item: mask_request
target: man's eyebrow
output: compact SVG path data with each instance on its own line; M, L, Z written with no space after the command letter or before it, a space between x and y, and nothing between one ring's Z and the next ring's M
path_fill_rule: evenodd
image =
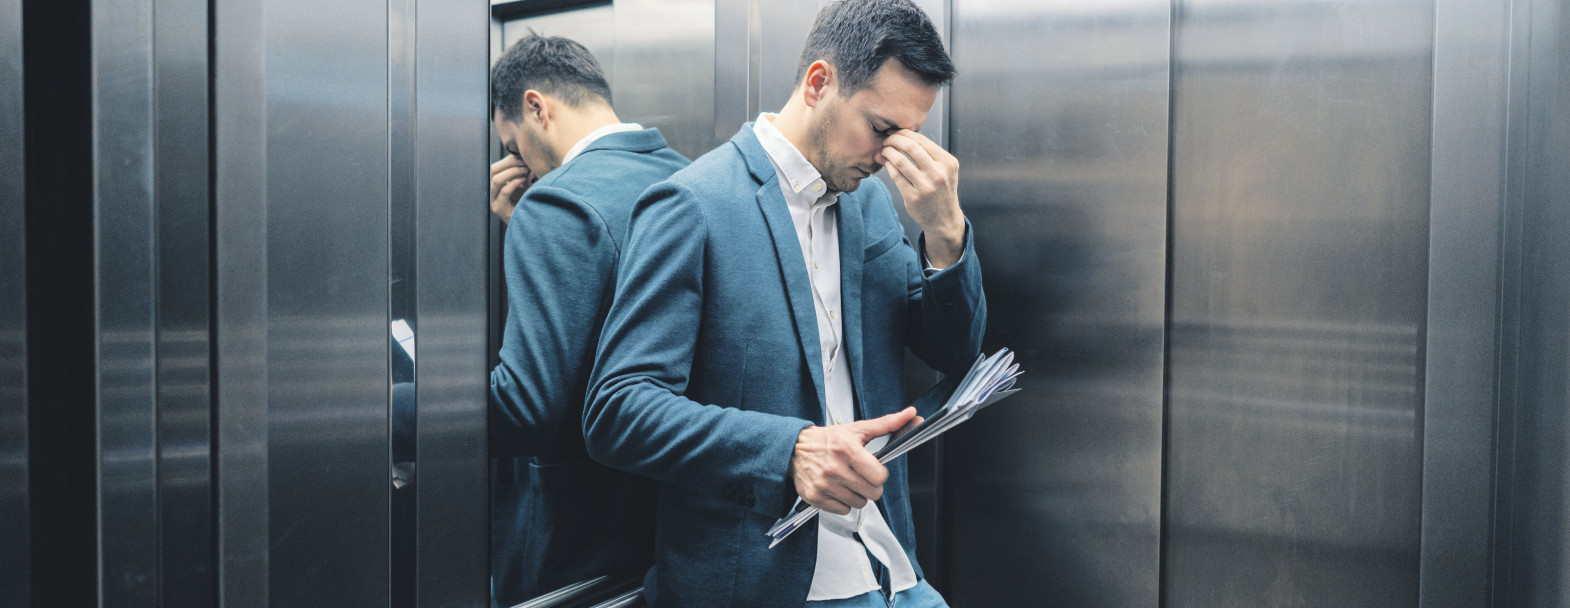
M897 130L900 128L898 124L891 120L875 114L869 113L865 115L869 121L875 124L880 123L883 125L878 130Z

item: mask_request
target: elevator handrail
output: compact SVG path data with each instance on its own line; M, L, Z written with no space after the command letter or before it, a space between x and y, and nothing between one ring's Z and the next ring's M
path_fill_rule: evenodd
M643 605L640 600L643 588L638 577L614 578L607 574L575 583L515 605L510 608L637 608Z

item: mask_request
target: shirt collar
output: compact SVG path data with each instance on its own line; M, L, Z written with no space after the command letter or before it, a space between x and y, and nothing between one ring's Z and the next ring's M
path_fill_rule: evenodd
M565 165L581 153L589 146L601 137L615 133L642 130L642 125L635 123L612 123L600 127L592 131L573 145L563 157L560 164Z
M753 128L761 146L765 151L774 166L783 186L792 192L810 199L823 199L828 189L819 172L783 134L771 122L778 115L769 113L760 113L754 124ZM837 196L826 197L829 203L837 201Z

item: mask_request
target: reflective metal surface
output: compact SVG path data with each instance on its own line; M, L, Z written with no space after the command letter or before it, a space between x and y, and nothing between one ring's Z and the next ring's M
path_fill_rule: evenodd
M608 78L613 73L615 32L615 11L612 5L601 5L509 20L502 23L502 47L498 50L503 51L532 30L540 35L566 37L584 45L601 65Z
M387 238L389 339L387 343L390 377L388 429L391 451L389 456L391 539L391 598L393 608L414 608L418 598L417 538L418 534L418 426L417 387L419 321L416 300L418 277L416 269L416 157L417 153L416 94L416 0L387 0L387 97L388 161Z
M718 37L725 31L715 27L721 7L728 0L620 0L614 3L614 57L607 68L617 113L624 119L659 129L671 148L690 158L696 158L728 138L734 130L724 133L724 139L718 139L716 73L709 66L716 66Z
M1431 179L1423 412L1422 519L1419 606L1487 606L1489 598L1492 484L1496 382L1500 247L1506 185L1506 123L1509 95L1510 5L1442 0L1435 2Z
M1024 393L951 433L943 447L947 588L940 588L955 606L1049 605L1118 607L1156 605L1160 540L1164 267L1166 252L1169 4L1155 1L1088 3L1005 0L953 0L951 24L953 55L959 71L950 96L950 148L961 162L960 195L984 270L990 321L984 351L1007 345L1021 357Z
M1570 176L1564 169L1570 161L1570 10L1561 1L1533 0L1516 3L1512 70L1511 159L1505 242L1503 361L1501 368L1500 500L1496 544L1495 605L1533 608L1570 605L1570 430L1570 314L1570 243L1564 236L1570 229Z
M159 601L162 606L198 607L215 605L211 444L211 313L209 121L208 3L203 0L158 0L154 16L154 178L157 212L157 411L159 534Z
M14 83L0 90L0 287L0 366L0 597L11 598L20 605L31 604L31 553L28 462L26 307L26 237L24 128L22 4L20 0L0 0L0 81Z
M488 600L487 444L486 439L488 370L487 333L487 182L482 171L487 163L488 43L484 27L486 5L472 0L419 0L416 13L419 26L415 41L415 199L415 266L419 279L415 305L419 313L418 399L418 606L484 606Z
M274 605L388 606L390 602L388 384L388 221L389 207L387 5L384 0L323 3L309 0L267 1L264 11L266 54L267 393L270 602Z
M99 606L154 607L159 603L158 527L148 524L158 520L156 337L155 299L157 290L154 161L153 1L139 1L94 4L92 16L93 88L93 208L97 353L98 560Z
M1172 232L1163 606L1408 606L1417 603L1423 425L1421 421L1427 273L1434 6L1425 1L1250 2L1196 0L1179 3L1174 22L1171 195Z
M269 478L268 295L268 84L266 80L266 41L263 3L247 0L216 0L213 4L213 146L215 303L215 438L218 599L223 608L263 608L271 606L268 583L271 578Z

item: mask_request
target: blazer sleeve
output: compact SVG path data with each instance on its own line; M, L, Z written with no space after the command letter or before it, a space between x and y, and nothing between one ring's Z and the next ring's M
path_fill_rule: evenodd
M906 246L908 260L906 267L908 290L906 340L912 351L934 369L949 375L963 375L974 362L980 352L985 331L987 311L979 264L974 248L973 229L967 218L962 259L954 265L928 275L924 270L918 250ZM923 234L921 238L921 251L925 251Z
M668 181L646 190L634 211L617 280L616 292L601 338L582 427L590 457L611 467L671 483L738 504L769 516L780 516L796 496L786 474L797 436L811 421L696 402L684 396L690 380L691 363L698 348L704 298L706 244L710 236L702 207L690 190Z
M618 252L605 221L592 206L565 189L537 186L529 190L517 208L506 232L504 262L508 307L499 363L490 375L491 445L493 452L521 456L549 455L557 446L577 444L577 437L563 436L564 431L576 434L599 324L609 300Z

